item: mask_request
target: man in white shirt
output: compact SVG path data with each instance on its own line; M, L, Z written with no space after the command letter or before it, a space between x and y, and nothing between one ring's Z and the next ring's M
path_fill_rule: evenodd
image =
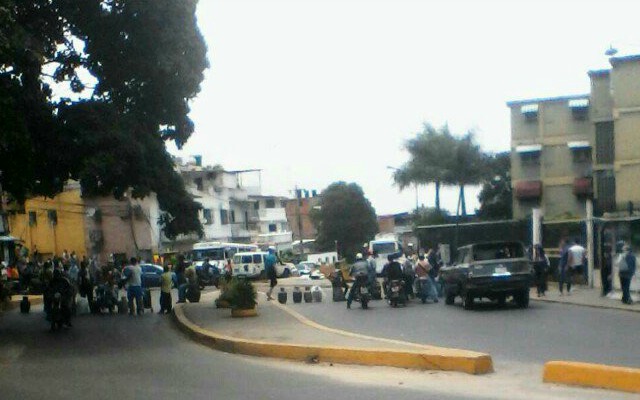
M588 284L588 272L585 264L586 258L586 251L584 247L580 245L576 238L573 245L569 249L569 258L568 262L570 269L573 273L579 273L581 272L585 280L585 284Z
M136 258L132 257L130 260L130 264L125 268L124 273L127 283L127 296L129 304L129 314L134 316L134 308L138 315L142 315L144 313L143 302L142 277L142 270ZM134 304L134 298L135 300L135 307Z

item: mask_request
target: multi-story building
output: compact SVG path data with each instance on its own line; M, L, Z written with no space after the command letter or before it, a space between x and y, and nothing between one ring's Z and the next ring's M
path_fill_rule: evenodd
M281 248L291 247L291 233L288 226L284 205L285 198L277 196L265 196L261 194L260 179L250 179L250 175L260 174L260 170L227 171L219 167L203 167L199 158L196 163L183 164L178 160L177 169L183 179L186 188L193 196L195 201L201 204L200 218L204 229L204 236L201 240L221 241L247 243L257 243L261 245L275 245ZM165 240L165 248L173 250L188 250L192 244L200 239L192 235L182 236L175 241Z
M568 218L583 218L585 214L585 199L590 197L594 199L596 214L607 213L611 215L640 205L640 187L634 184L640 177L640 142L636 137L640 127L640 56L610 58L611 69L590 71L591 89L590 94L508 102L511 112L511 172L514 191L513 209L515 219L522 219L531 214L533 208L540 208L547 219Z

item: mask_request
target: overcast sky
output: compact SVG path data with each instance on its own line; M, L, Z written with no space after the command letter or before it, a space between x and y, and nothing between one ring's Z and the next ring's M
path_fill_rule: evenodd
M496 152L510 149L510 127L507 100L589 93L588 70L609 67L604 51L612 44L624 54L640 53L639 3L630 1L534 1L285 0L200 0L197 20L207 43L210 64L198 98L193 102L191 115L197 129L182 151L170 150L183 158L201 153L205 164L220 164L227 169L262 168L263 193L289 195L295 185L320 191L336 180L359 183L379 214L407 211L415 207L415 190L398 191L386 166L400 167L408 158L402 144L420 130L424 121L439 126L446 122L457 135L473 129L483 150ZM433 187L420 187L419 204L434 206ZM443 206L455 212L456 191L443 192ZM477 190L467 191L468 211L477 207Z

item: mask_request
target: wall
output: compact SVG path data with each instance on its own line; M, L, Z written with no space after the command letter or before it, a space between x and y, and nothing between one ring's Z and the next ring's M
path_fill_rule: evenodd
M80 196L80 188L75 188L59 194L52 199L39 197L26 200L24 207L25 214L14 214L9 216L9 220L11 235L22 240L32 252L36 245L38 250L44 257L61 254L66 249L69 253L75 251L79 257L86 255L85 233L84 226L85 215L83 202ZM48 216L48 210L55 210L57 214L57 221L55 225L50 222ZM36 213L36 222L33 226L29 224L29 215L31 211Z

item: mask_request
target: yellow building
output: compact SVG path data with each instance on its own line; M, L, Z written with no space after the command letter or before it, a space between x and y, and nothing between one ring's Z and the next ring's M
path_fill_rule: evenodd
M26 200L23 211L8 215L11 234L22 241L25 246L32 251L36 249L45 257L56 255L61 255L64 250L70 252L75 251L79 258L86 254L85 227L85 209L79 188L65 191L52 199L43 197L37 197Z

